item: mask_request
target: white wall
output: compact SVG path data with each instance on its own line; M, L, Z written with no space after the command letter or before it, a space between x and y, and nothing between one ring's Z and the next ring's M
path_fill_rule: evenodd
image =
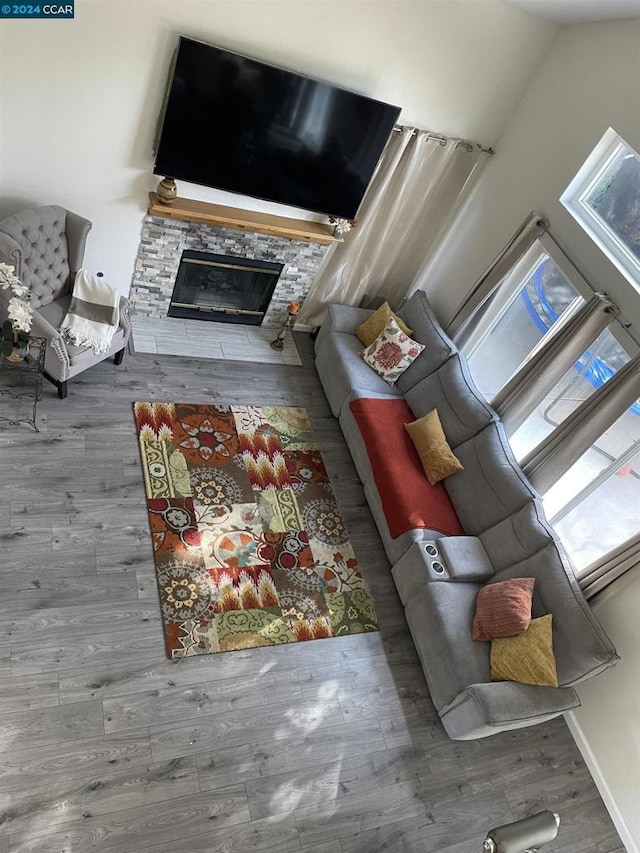
M535 74L514 117L497 144L497 155L491 160L442 246L426 268L423 281L442 320L448 319L471 286L507 242L531 209L545 213L557 238L595 286L608 292L634 322L633 334L640 340L640 300L632 287L587 236L557 200L606 129L612 125L635 150L640 150L640 112L637 87L640 76L640 20L571 26L562 30Z
M640 340L640 295L603 255L560 204L558 198L609 125L614 127L636 150L640 150L640 111L637 88L640 77L640 21L573 26L562 30L532 80L517 111L497 145L497 155L492 159L441 247L424 274L424 283L442 320L450 317L458 303L532 209L545 213L557 238L595 286L607 291L634 322L632 333ZM593 606L595 611L623 658L615 668L578 687L583 707L574 714L574 732L630 851L640 849L640 597L640 571Z
M578 687L582 707L573 712L571 727L596 780L601 782L601 792L629 853L638 853L640 849L640 633L638 625L640 610L640 566L594 600L593 610L606 631L614 640L622 659L616 667Z
M77 0L74 21L4 21L0 23L1 80L0 85L0 122L1 170L0 218L32 204L57 202L90 218L94 224L86 257L87 267L103 270L110 281L128 292L148 192L158 181L152 175L152 142L171 55L179 33L198 38L403 106L402 121L491 144L499 136L541 54L556 33L556 28L493 0L376 1L278 0ZM181 183L180 193L213 201L217 194ZM238 204L237 196L216 197L229 204Z

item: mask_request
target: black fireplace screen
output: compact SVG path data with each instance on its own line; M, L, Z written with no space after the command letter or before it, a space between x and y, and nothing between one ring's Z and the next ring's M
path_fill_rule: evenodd
M182 256L167 316L256 325L261 323L284 265L259 260L187 250Z

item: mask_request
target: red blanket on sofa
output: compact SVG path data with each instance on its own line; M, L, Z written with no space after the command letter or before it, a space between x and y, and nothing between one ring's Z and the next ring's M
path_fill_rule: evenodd
M361 398L350 402L349 406L363 437L372 467L376 484L391 536L394 538L413 528L425 528L451 535L459 535L464 533L452 503L442 483L432 486L427 479L412 441L404 428L404 424L415 420L415 416L404 399Z

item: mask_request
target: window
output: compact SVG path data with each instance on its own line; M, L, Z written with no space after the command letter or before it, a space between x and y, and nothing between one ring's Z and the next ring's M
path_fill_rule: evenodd
M511 445L517 458L521 460L581 404L614 375L617 370L630 360L629 354L621 345L611 330L607 327L576 363L571 367L545 399L510 438ZM619 336L623 335L622 331L615 329Z
M574 283L567 278L556 258L551 256L552 248L541 239L536 241L520 262L509 272L497 290L478 313L473 330L462 348L474 380L482 394L490 401L547 335L551 334L565 313L585 301ZM592 295L587 286L585 295Z
M636 534L640 526L638 511L640 504L640 400L615 422L543 497L545 512L571 558L578 575L591 563Z
M561 197L560 201L602 250L635 287L640 291L640 156L610 127Z
M513 374L527 364L533 352L541 348L557 331L564 318L592 296L594 292L549 235L544 233L509 272L491 296L474 314L470 331L461 347L476 385L490 402ZM640 504L640 404L639 400L625 412L542 497L547 517L561 540L579 576L590 564L638 532L640 525L637 509ZM586 349L539 405L533 406L526 420L508 438L519 461L536 447L584 401L609 380L637 351L637 346L619 321L614 320ZM603 196L604 183L600 181L598 195Z

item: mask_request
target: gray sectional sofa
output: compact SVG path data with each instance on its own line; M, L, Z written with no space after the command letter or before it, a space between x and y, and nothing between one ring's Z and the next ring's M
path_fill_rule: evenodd
M519 468L498 417L475 388L463 358L441 328L423 291L416 291L398 312L425 350L392 387L387 384L358 356L362 346L354 331L372 312L344 305L332 304L316 340L316 366L334 416L338 417L382 539L435 707L450 738L472 739L549 720L580 703L572 686L614 664L619 657L580 591L563 549L545 519L541 501ZM398 476L384 466L384 453L366 444L356 415L362 399L387 400L403 397L415 419L436 408L448 442L465 468L438 484L443 490L438 500L452 502L464 535L447 535L440 525L426 522L391 536L383 496L411 488L410 481L387 482ZM477 593L482 586L515 577L535 577L532 616L553 614L553 641L559 688L490 681L490 644L472 641L471 630Z

